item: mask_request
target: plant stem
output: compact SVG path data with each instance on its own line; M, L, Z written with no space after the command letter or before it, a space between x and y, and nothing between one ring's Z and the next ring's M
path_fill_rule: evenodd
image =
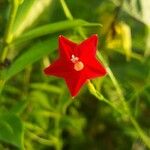
M0 79L0 95L1 95L3 87L4 87L5 82L4 81Z
M150 25L145 27L147 28L146 29L147 33L146 31L147 35L146 45L145 54L144 52L145 57L149 57L150 55L150 41L149 43L150 39Z
M1 61L4 62L4 61L7 56L8 50L9 50L7 46L7 45L11 43L13 39L13 34L11 33L12 31L12 29L15 19L19 4L18 0L12 0L11 5L10 11L10 15L8 21L8 22L5 33L4 38L4 46L3 51L1 57Z
M139 135L142 140L149 149L150 149L150 139L144 132L140 127L139 125L132 115L130 115L130 119L132 123Z
M65 0L60 0L60 2L64 11L64 12L66 16L66 18L70 19L68 20L73 20L74 19L68 7L65 2Z
M119 84L116 79L113 73L109 67L108 66L108 65L102 56L99 52L98 50L97 55L98 57L102 62L106 68L108 74L110 78L111 79L114 86L115 87L119 97L125 109L128 111L129 107L128 107L123 95L121 88L119 85Z
M61 118L64 114L65 116L66 110L63 110L65 109L67 109L67 106L70 106L68 105L63 109L62 108L61 102L59 101L56 107L56 110L59 115L60 116L55 117L54 120L54 135L57 140L57 141L54 146L55 148L55 150L62 150L63 146L63 144L61 138L62 130L60 128L60 124ZM62 98L64 98L64 94L63 92L60 96L60 100Z
M91 92L91 94L95 96L98 100L103 101L109 105L113 108L118 112L120 113L122 112L118 109L117 108L116 106L107 99L100 93L99 93L89 79L88 84L89 91Z
M57 150L61 150L62 148L62 144L60 140L60 131L59 127L60 121L60 117L56 117L58 118L55 118L55 136L57 139L57 141L55 145L55 149Z
M108 100L101 94L97 91L91 82L88 82L89 89L94 96L99 100L103 101L108 104L119 113L122 115L126 114L130 120L132 124L135 128L137 132L142 140L146 145L149 149L150 147L150 139L144 132L140 127L139 125L130 112L129 108L128 106L125 110L124 108L124 111L121 111Z

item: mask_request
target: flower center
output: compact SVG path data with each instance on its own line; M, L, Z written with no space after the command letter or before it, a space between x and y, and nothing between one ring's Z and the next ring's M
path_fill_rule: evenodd
M74 63L74 70L79 71L81 71L84 67L84 66L83 62L79 60L79 58L74 55L72 55L71 58L71 62Z

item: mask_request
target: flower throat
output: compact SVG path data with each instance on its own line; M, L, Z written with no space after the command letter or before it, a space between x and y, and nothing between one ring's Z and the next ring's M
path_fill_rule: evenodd
M74 70L79 71L83 70L84 66L83 62L79 60L79 58L74 55L71 56L71 61L74 65Z

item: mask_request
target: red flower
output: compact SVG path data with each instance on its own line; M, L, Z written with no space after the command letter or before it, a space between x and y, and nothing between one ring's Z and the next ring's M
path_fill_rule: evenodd
M60 55L58 59L55 61L48 67L44 70L45 74L49 75L53 75L59 77L64 78L72 96L75 96L86 81L89 79L95 78L99 76L103 76L106 74L106 70L102 65L96 58L96 51L97 47L98 39L97 35L93 35L79 44L77 44L71 41L64 37L65 36L60 35L59 38L59 51Z

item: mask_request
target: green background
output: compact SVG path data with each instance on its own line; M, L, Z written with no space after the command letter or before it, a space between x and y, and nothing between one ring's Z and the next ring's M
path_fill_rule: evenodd
M62 0L0 0L0 150L66 150L78 150L82 149L91 150L143 150L150 149L150 50L150 1L146 0ZM82 88L78 96L72 99L64 81L62 79L51 76L50 78L43 74L43 69L46 67L58 57L58 36L63 35L72 40L78 43L95 33L98 34L99 40L97 57L107 69L108 75L102 78L96 78Z

